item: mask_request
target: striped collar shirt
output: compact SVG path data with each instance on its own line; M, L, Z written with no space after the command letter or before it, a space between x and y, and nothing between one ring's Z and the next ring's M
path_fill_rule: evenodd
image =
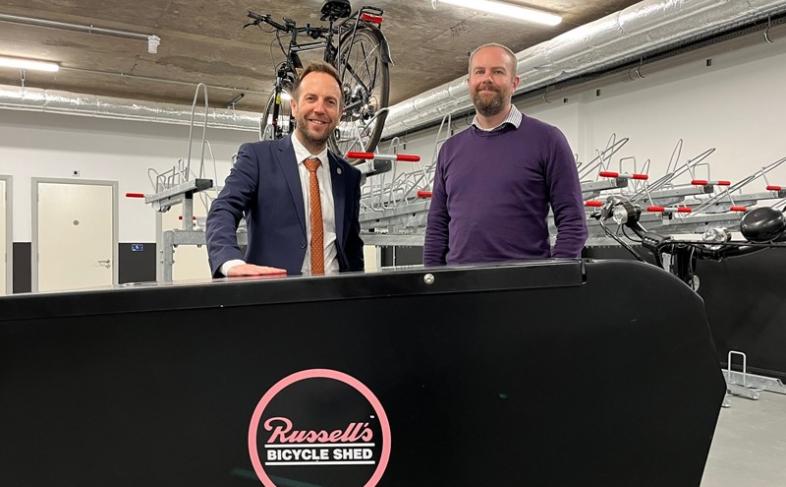
M476 127L477 129L482 131L489 132L497 130L507 124L512 124L515 128L519 128L523 119L522 113L518 110L516 106L512 105L511 104L511 108L506 119L496 126L490 129L488 129L481 127L478 121L477 115L473 118L472 125Z

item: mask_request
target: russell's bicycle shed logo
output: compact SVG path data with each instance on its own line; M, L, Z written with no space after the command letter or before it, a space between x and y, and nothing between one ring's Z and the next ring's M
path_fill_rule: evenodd
M391 449L391 435L389 422L381 403L370 389L353 377L341 372L325 369L311 369L292 374L279 381L264 394L258 403L252 416L248 433L248 445L250 457L255 473L265 487L281 487L285 485L317 485L329 487L374 487L379 483L387 466Z

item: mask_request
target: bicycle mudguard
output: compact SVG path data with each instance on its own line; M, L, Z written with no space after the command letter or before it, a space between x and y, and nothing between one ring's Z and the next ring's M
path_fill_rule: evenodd
M379 36L380 44L382 47L382 59L386 64L390 64L395 65L395 63L392 59L392 57L388 41L383 31L371 23L366 26L373 31Z
M189 486L300 486L351 487L512 486L699 487L725 389L701 299L677 278L653 266L629 261L556 260L484 267L437 268L367 274L221 281L48 294L14 295L0 298L0 421L4 446L0 461L0 485L34 487L57 485L88 487Z

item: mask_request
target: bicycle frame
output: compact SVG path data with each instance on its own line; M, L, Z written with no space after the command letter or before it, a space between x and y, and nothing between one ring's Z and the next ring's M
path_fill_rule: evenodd
M382 14L382 10L374 7L363 7L337 25L331 20L328 27L296 27L293 21L285 19L285 25L278 24L267 16L265 17L249 14L257 23L265 22L271 25L279 31L284 31L290 34L289 44L285 53L286 59L278 68L274 90L271 124L274 138L283 137L283 130L279 122L282 105L282 94L291 88L297 75L297 69L303 68L298 53L320 49L324 50L323 61L339 67L339 78L342 84L347 71L366 92L371 91L354 72L348 63L341 63L341 59L349 59L358 28L364 22L371 22ZM388 44L383 34L379 31L382 38L382 59L386 64L391 62ZM342 115L354 109L363 100L353 103L345 100ZM312 42L298 43L298 34L305 34L315 39L323 38ZM342 47L349 41L349 50L342 53ZM288 121L290 134L294 125L292 118ZM338 42L334 45L333 36L338 36ZM341 94L346 98L348 93ZM341 42L343 36L345 41Z

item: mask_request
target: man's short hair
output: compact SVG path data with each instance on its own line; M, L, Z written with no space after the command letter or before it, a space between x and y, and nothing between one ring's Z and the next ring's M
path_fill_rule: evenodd
M493 47L501 49L507 54L510 60L511 65L512 69L512 75L516 76L517 70L518 60L515 53L511 49L504 45L497 43L487 43L478 47L472 51L469 57L468 70L471 70L472 62L475 55L481 50L487 48Z
M298 92L304 78L310 74L316 72L328 74L336 80L339 88L339 92L341 92L341 81L338 73L334 67L326 63L317 62L308 65L295 82L292 91L291 95L296 101L298 98ZM339 103L341 103L342 99L339 99Z

